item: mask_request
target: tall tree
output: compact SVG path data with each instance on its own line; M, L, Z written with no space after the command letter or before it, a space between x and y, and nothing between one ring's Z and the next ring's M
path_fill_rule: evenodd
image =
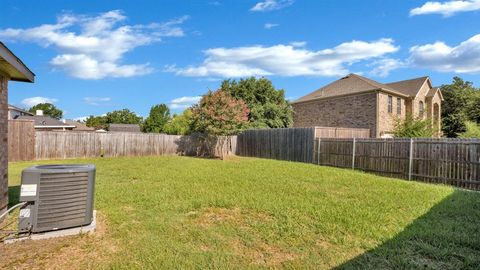
M167 105L163 104L159 104L151 107L149 115L146 119L143 125L143 131L146 132L155 133L159 133L163 132L163 129L165 125L170 119L170 111Z
M92 116L92 115L88 117L85 122L86 126L95 128L95 130L99 130L102 129L106 130L108 129L108 125L107 118L104 116Z
M173 135L186 135L190 133L191 126L192 122L192 113L191 109L186 109L183 113L178 115L174 115L171 120L164 125L163 130L165 133Z
M447 137L457 137L458 134L466 131L466 121L475 115L470 115L475 106L474 105L475 97L479 92L474 88L472 83L464 80L459 77L454 77L452 83L440 86L445 101L442 104L442 130Z
M199 103L193 106L192 111L192 127L194 131L215 135L231 135L236 134L242 130L245 129L248 122L248 116L249 110L244 101L236 99L226 92L221 90L218 90L214 92L209 91L205 96L203 96Z
M117 124L140 124L143 118L139 116L133 112L128 109L121 109L123 110L118 110L110 112L106 114L106 119L108 124L114 123Z
M221 90L213 92L209 91L207 94L203 96L199 103L192 107L192 130L202 134L201 141L203 141L202 145L206 148L202 155L207 155L212 157L218 154L217 149L219 148L220 157L223 158L225 142L226 140L225 136L236 134L247 127L249 109L243 100L236 99L226 92Z
M56 119L61 119L63 116L63 111L59 109L54 105L50 103L42 103L35 105L30 108L29 111L30 112L34 114L35 114L37 110L42 110L44 115L46 115Z
M293 122L293 110L290 104L285 98L285 94L283 89L276 89L270 80L263 78L258 79L254 77L251 77L246 79L234 80L226 80L222 82L221 89L222 90L228 93L233 97L239 100L243 100L247 105L249 109L249 127L258 128L278 128L289 127Z

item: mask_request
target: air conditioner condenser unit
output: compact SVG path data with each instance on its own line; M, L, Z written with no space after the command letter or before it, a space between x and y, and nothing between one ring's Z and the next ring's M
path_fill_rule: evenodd
M20 195L20 202L27 202L20 210L19 217L19 231L36 233L89 225L93 220L95 173L96 169L94 165L49 165L35 166L25 169L22 173L22 177Z

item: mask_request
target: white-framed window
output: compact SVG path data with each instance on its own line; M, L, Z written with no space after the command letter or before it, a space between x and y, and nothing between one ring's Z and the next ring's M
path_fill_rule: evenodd
M393 107L392 103L393 101L393 97L389 95L388 98L388 102L387 107L388 105L387 110L388 108L388 113L392 113L393 111Z

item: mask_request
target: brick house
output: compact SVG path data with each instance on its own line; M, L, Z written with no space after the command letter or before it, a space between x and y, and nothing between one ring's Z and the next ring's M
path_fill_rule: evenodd
M8 202L8 174L7 170L8 166L8 104L8 81L34 82L34 75L4 44L0 42L0 214L7 208Z
M369 128L371 137L391 137L396 119L405 119L406 115L412 115L417 118L430 119L433 126L439 129L441 124L440 118L441 104L443 98L440 89L433 87L429 77L423 77L384 84L355 74L349 75L331 83L293 102L294 114L294 127L303 127L320 126L354 128Z

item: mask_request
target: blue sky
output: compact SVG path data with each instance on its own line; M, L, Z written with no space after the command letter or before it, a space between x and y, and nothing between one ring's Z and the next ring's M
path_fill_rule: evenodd
M0 39L24 61L37 75L35 84L10 83L9 103L24 107L43 101L51 101L64 110L66 118L77 118L92 115L100 115L116 109L128 108L143 116L147 115L151 106L160 103L168 103L174 112L180 112L209 89L217 89L222 79L252 76L264 76L272 80L276 87L285 89L287 98L298 98L350 72L358 73L382 82L387 82L429 75L436 86L450 82L453 76L458 75L477 84L480 78L480 0L450 1L349 1L327 0L322 1L276 0L228 1L224 0L166 1L15 1L3 0L0 21Z

